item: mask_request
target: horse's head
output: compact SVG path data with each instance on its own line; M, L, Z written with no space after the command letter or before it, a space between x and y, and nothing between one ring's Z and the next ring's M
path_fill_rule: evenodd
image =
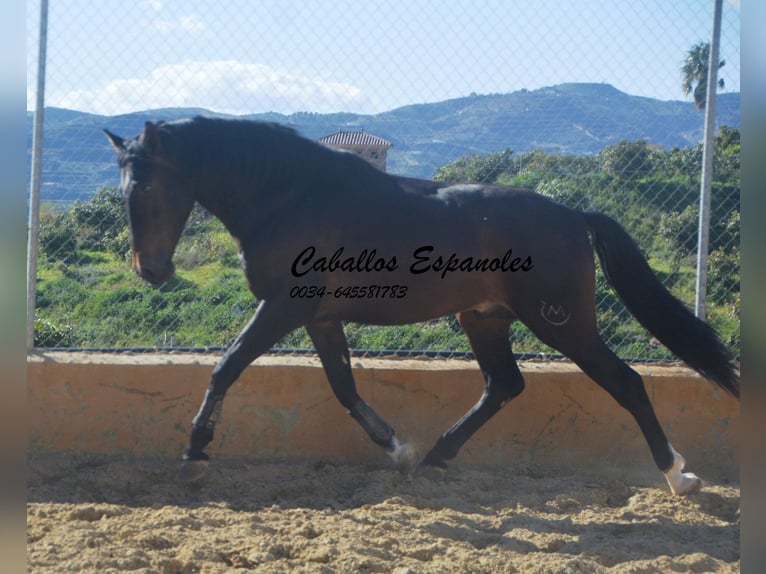
M126 204L129 226L133 269L144 279L154 285L161 285L174 275L172 257L194 203L190 190L183 184L182 175L167 152L167 142L157 125L147 122L142 133L134 139L127 140L104 130L113 147L117 152L121 175L120 189Z

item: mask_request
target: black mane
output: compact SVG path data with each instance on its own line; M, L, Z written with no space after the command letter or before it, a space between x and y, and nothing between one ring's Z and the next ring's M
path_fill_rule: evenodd
M391 183L393 179L354 153L335 150L299 135L293 128L278 123L236 119L223 119L198 116L190 119L159 123L157 127L162 138L173 138L173 147L178 150L176 159L185 163L184 167L198 178L210 174L238 174L239 178L247 178L255 186L281 186L290 181L301 186L309 182L326 184L328 194L334 190L349 192L345 183L351 180L380 184L384 182Z

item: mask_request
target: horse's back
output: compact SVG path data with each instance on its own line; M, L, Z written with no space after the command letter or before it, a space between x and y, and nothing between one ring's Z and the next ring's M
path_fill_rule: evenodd
M441 219L454 222L454 232L464 228L480 234L488 232L506 240L522 243L530 249L535 243L540 251L550 247L563 250L575 237L586 238L587 229L582 213L529 189L498 185L463 183L448 184L425 180L397 178L403 192L395 201L405 203L425 222ZM401 195L409 195L417 197L417 201L407 201Z

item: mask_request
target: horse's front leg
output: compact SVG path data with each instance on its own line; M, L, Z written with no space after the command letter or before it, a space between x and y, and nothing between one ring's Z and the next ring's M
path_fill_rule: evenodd
M265 300L260 303L253 317L226 352L213 371L204 399L198 412L192 422L189 444L183 455L183 461L179 475L182 480L193 480L203 475L207 467L208 455L202 451L213 439L215 426L219 419L226 392L247 366L259 356L267 351L282 337L306 322L311 314L311 309L297 300L280 298Z
M413 467L416 461L416 452L408 443L403 444L398 441L394 429L377 414L358 394L350 365L350 355L342 324L338 321L322 321L307 324L306 329L314 344L334 394L341 404L366 432L375 443L384 448L396 463L405 467Z

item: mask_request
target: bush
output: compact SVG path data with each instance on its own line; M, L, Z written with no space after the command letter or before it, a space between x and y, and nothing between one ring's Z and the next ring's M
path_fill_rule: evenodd
M35 347L71 347L76 345L72 325L60 325L36 316L34 323L34 343Z
M39 245L46 257L52 261L75 262L78 245L78 230L71 222L70 215L68 211L58 209L51 204L45 203L41 205L40 212Z
M78 202L71 208L71 218L74 225L78 230L78 248L83 250L102 251L108 251L120 256L129 250L129 244L125 235L122 231L127 228L127 218L123 199L116 187L101 187L96 194L86 202Z
M623 181L631 181L647 175L653 170L650 160L650 149L645 140L630 142L624 140L614 145L605 147L600 154L603 171Z
M710 253L708 260L708 297L718 304L732 302L739 293L740 289L739 273L740 265L740 255L738 249L728 252L723 249L717 249Z
M110 252L122 257L129 251L129 240L127 230L127 220L122 198L115 187L103 187L87 202L77 202L70 208L65 210L56 208L50 204L41 204L40 221L40 244L44 252L50 259L69 262L79 261L80 251Z
M679 261L696 251L697 247L699 212L697 205L693 204L680 211L661 214L659 223L657 239L669 247L676 260Z

